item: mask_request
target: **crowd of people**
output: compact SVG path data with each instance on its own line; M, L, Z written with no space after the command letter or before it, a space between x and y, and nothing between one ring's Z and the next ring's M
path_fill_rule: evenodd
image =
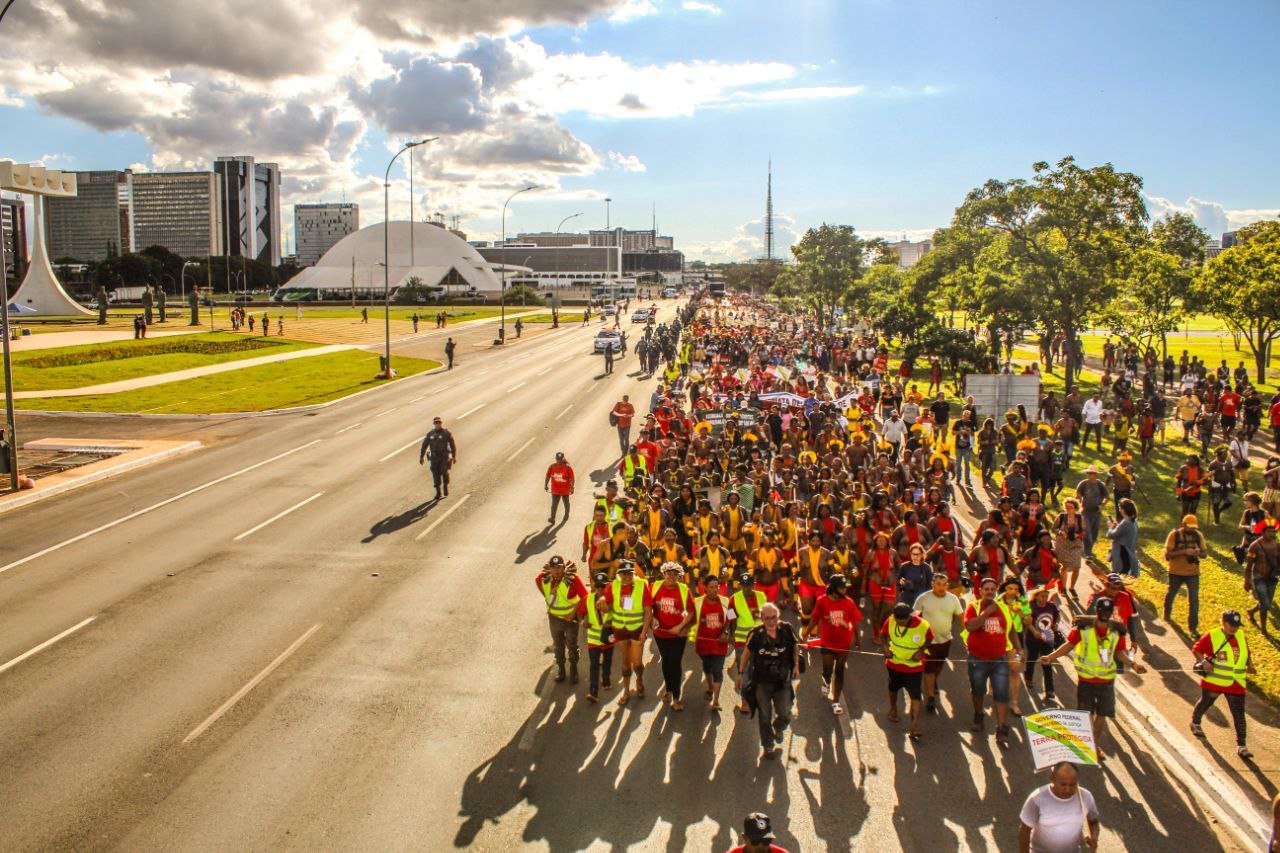
M647 641L652 637L661 673L660 698L673 713L685 706L684 658L693 645L706 704L717 713L727 669L740 712L756 716L764 758L777 756L790 721L796 682L814 659L815 686L836 716L844 713L844 682L851 653L881 656L885 673L885 717L895 724L905 715L908 738L925 737L923 718L941 714L938 689L957 640L966 653L973 733L984 733L993 714L996 738L1005 743L1034 690L1048 707L1058 704L1053 662L1069 655L1078 677L1075 706L1091 713L1101 760L1106 758L1104 724L1115 716L1117 675L1145 670L1133 656L1141 631L1137 601L1126 585L1139 575L1135 458L1149 455L1166 419L1151 364L1143 374L1132 353L1112 347L1106 393L1043 398L1005 413L979 412L971 396L956 411L948 400L940 363L891 369L888 350L872 330L829 332L757 301L692 302L659 339L647 330L644 344L659 360L644 367L661 380L645 406L623 398L610 413L622 454L615 477L594 501L577 562L553 556L535 580L547 604L559 681L578 682L579 628L584 627L589 660L586 700L596 702L616 685L619 706L646 699ZM1246 674L1253 671L1238 612L1230 611L1195 647L1204 698L1196 708L1193 732L1217 695L1224 694L1235 721L1240 755L1247 758L1242 707ZM1276 506L1280 491L1280 459L1265 465L1263 493L1246 492L1240 557L1259 606L1248 614L1264 629L1277 575ZM1258 424L1229 422L1256 393L1238 373L1226 378L1189 361L1182 380L1200 406L1183 436L1199 435L1203 411L1228 442L1249 442ZM1195 597L1194 570L1206 547L1199 526L1197 489L1227 474L1190 457L1177 486L1185 518L1167 541L1171 591L1164 618L1181 586ZM561 453L548 473L552 520L572 489L572 469ZM1109 438L1116 463L1072 473L1073 456L1091 437L1097 449ZM961 490L992 505L975 526L962 523L952 506ZM1246 489L1249 449L1225 446L1232 488Z

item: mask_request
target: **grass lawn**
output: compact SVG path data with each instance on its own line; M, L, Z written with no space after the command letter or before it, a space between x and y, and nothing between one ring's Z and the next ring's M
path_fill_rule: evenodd
M13 355L14 390L24 391L69 389L309 348L316 344L288 340L283 338L252 339L237 335L218 333L142 339L22 352Z
M378 354L351 350L238 370L116 394L21 400L19 407L25 410L83 411L160 414L205 414L246 411L259 411L316 404L340 398L382 384L374 377L379 368ZM438 367L437 361L393 356L392 364L401 378Z
M280 315L287 321L296 316L296 305L302 304L304 319L360 319L362 308L368 309L370 322L384 317L382 304L347 306L311 306L306 303L273 303L268 307L250 307L246 311L259 317L265 310L273 319ZM471 305L394 305L390 306L390 319L409 321L416 312L422 323L434 323L434 316L441 311L448 311L450 323L498 316L501 309L497 306ZM220 304L215 310L215 320L221 325L229 313L229 306ZM508 312L521 309L508 305ZM208 312L206 307L203 317L207 320Z

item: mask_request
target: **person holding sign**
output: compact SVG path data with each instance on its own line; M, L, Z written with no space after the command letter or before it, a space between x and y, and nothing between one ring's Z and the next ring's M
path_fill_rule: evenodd
M1100 826L1096 803L1091 793L1079 785L1079 772L1073 763L1063 761L1054 765L1050 772L1050 782L1032 792L1024 803L1020 814L1019 853L1066 853L1079 850L1081 839L1091 851L1097 849Z

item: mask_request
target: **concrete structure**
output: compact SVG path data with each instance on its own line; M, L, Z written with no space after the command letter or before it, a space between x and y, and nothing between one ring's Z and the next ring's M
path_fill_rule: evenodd
M5 270L8 282L19 282L25 276L28 256L27 246L25 204L21 198L0 198L0 243L3 243L3 255Z
M498 274L474 248L446 229L431 223L395 221L390 224L390 286L393 291L415 276L427 290L442 289L446 291L475 289L481 292L498 293L501 286ZM384 285L383 261L385 223L378 223L346 236L324 254L316 264L303 270L279 289L278 294L313 294L320 299L344 299L352 297L353 288L357 296L381 296ZM411 263L410 228L413 232L413 249L416 263Z
M1213 258L1220 254L1224 250L1223 240L1211 239L1207 243L1205 249L1206 260Z
M44 205L44 225L47 236L49 256L55 259L72 258L81 262L95 262L133 250L131 227L132 172L128 171L103 170L74 173L79 191L78 196L48 198Z
M529 284L540 290L550 287L597 287L607 282L626 282L632 286L636 278L646 273L660 273L666 281L677 283L683 278L684 255L674 250L672 237L659 235L656 230L633 231L617 228L579 233L534 232L520 234L503 244L473 243L484 258L493 263L529 267L530 275L516 277L515 282Z
M655 230L643 230L635 231L619 228L606 230L593 230L586 234L578 233L536 232L522 233L508 240L508 245L526 245L542 247L563 247L588 246L599 247L620 246L624 252L640 252L655 249L673 250L675 240L670 236L659 235Z
M222 185L222 241L227 255L249 257L278 266L281 261L280 174L276 163L257 163L252 156L240 155L216 158L213 169Z
M172 172L140 173L132 175L133 243L138 251L154 245L162 246L187 259L223 254L221 219L222 199L221 182L216 174L211 172Z
M314 266L321 257L346 236L359 230L359 206L353 203L319 203L315 204L298 204L294 206L296 258L299 266Z
M47 196L63 200L77 195L77 174L8 162L0 162L0 190L32 195L34 204L33 217L36 225L29 266L25 277L11 301L46 315L92 314L68 295L59 282L51 267L45 237L43 205Z
M932 249L932 242L928 240L913 242L905 240L889 244L889 248L895 251L898 256L898 265L905 270L914 266L926 253Z

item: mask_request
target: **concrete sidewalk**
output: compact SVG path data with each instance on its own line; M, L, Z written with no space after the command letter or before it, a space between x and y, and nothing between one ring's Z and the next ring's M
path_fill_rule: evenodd
M68 389L29 391L18 391L13 394L15 399L36 399L118 393L268 364L350 350L358 348L350 345L330 345L216 364L90 386Z

